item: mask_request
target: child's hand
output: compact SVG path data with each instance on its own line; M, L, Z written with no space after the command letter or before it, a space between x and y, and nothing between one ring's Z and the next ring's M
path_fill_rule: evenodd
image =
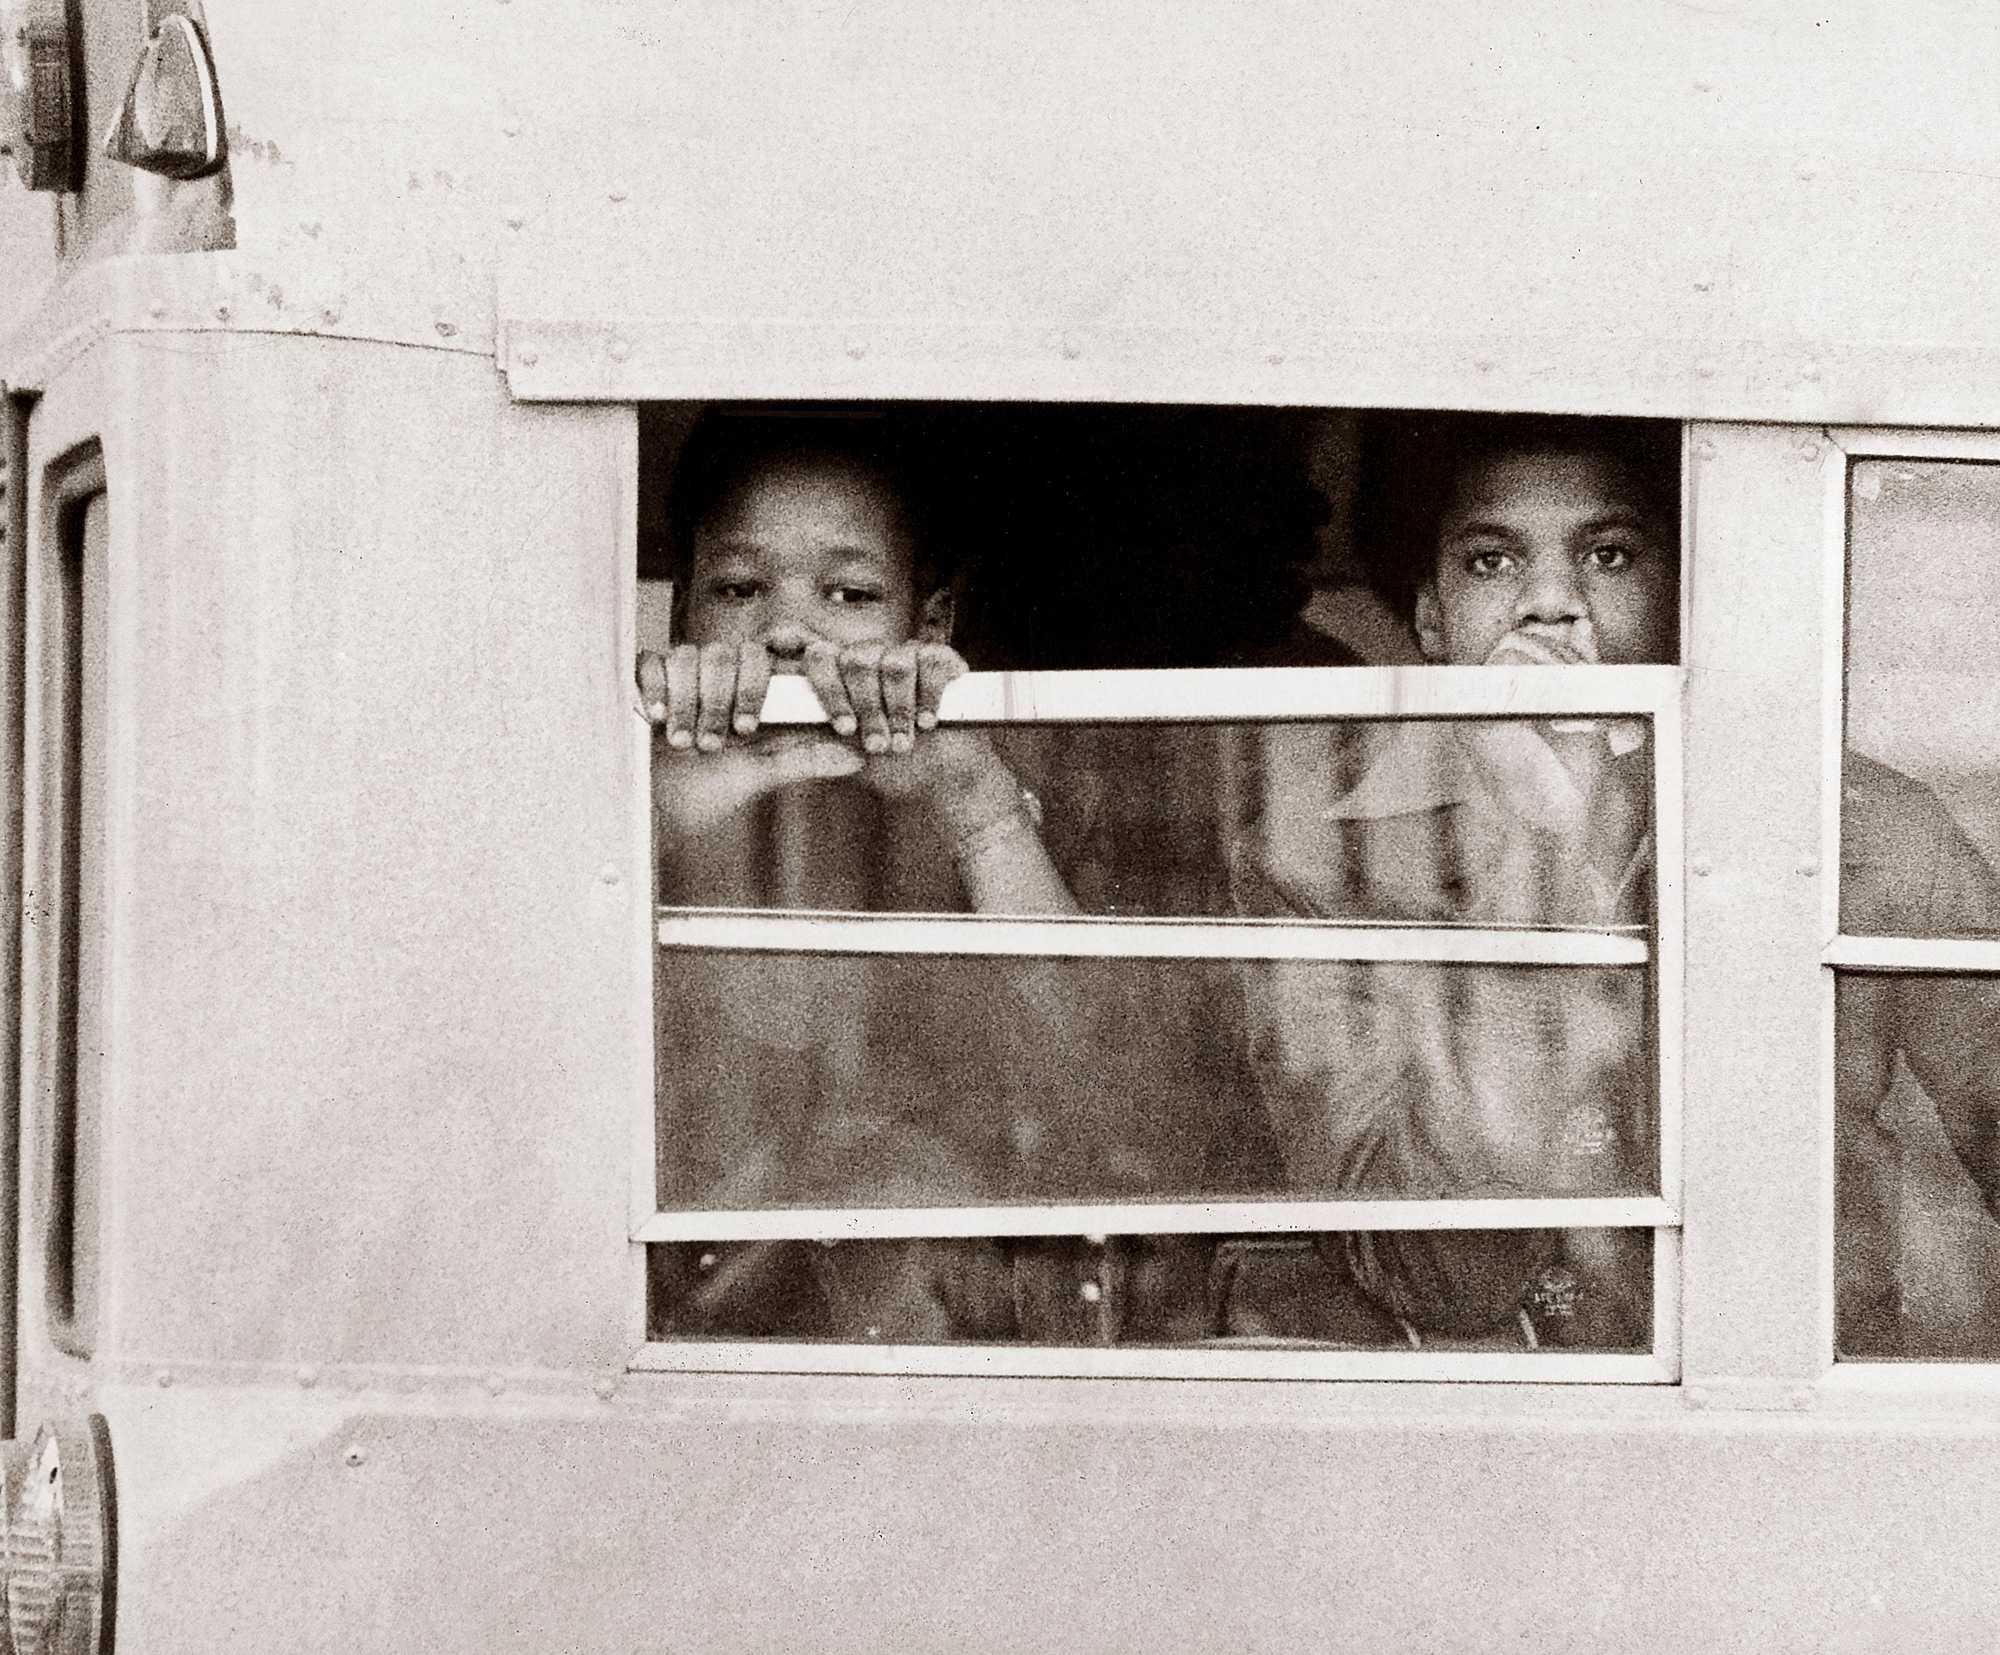
M756 732L771 673L771 659L763 642L681 644L664 653L646 650L638 657L637 676L642 705L650 724L665 728L670 748L720 752L730 731L746 737Z
M863 750L871 754L910 751L917 730L934 728L943 687L968 670L962 656L945 644L922 642L837 646L814 640L777 670L799 671L807 678L838 736L859 736ZM731 732L744 738L756 733L774 662L765 644L754 641L737 644L679 645L667 653L641 652L637 672L642 705L649 722L666 728L670 747L719 753Z
M758 733L759 717L771 673L770 656L762 643L681 645L666 654L642 652L636 673L648 721L665 728L671 757L654 768L655 801L663 822L676 834L697 834L729 821L762 794L796 783L852 776L862 768L862 755L817 727Z
M865 644L840 647L818 642L808 643L803 654L804 671L838 735L859 736L861 748L870 755L908 754L913 748L917 731L936 728L938 704L946 685L969 670L963 658L945 643L908 641L894 645Z
M1598 659L1593 627L1589 619L1585 616L1572 622L1558 623L1529 622L1507 633L1487 656L1487 664L1568 665L1595 663Z
M836 653L830 646L810 645L805 652L806 674L839 733L857 737L864 754L860 778L884 799L927 802L955 844L971 840L1020 815L1021 787L982 731L937 726L937 704L946 685L969 670L956 651L943 644L908 642L889 646L851 646Z

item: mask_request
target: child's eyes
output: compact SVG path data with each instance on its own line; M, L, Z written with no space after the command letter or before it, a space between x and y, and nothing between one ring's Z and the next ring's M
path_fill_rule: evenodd
M1588 555L1594 567L1609 572L1615 572L1629 567L1638 555L1638 548L1629 543L1621 541L1606 541L1597 543L1590 548Z
M837 585L829 589L828 596L830 601L842 605L867 605L882 602L883 594L879 589L865 586L847 585Z
M1467 554L1466 565L1469 572L1477 576L1493 576L1503 573L1512 566L1513 560L1511 553L1499 548L1475 549Z
M710 582L709 589L712 596L726 602L742 603L752 601L758 594L761 586L755 580L745 579L720 578Z

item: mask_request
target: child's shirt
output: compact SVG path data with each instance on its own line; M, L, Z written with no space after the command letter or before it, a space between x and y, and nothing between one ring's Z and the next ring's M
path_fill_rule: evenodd
M1638 1194L1657 1189L1647 986L1643 969L1272 962L1245 968L1260 1091L1281 1147L1293 1194L1456 1198ZM1577 832L1554 832L1493 783L1495 755L1474 748L1479 732L1461 724L1411 723L1370 734L1360 782L1315 813L1293 809L1267 819L1269 837L1240 839L1231 867L1240 911L1349 921L1439 925L1636 927L1643 921L1651 855L1645 751L1606 755ZM1344 1237L1347 1266L1370 1297L1420 1329L1480 1333L1539 1303L1594 1342L1644 1335L1628 1325L1642 1296L1632 1247L1532 1231L1503 1235L1404 1232Z

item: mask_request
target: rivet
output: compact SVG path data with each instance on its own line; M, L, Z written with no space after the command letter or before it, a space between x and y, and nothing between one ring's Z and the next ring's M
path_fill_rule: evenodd
M1698 441L1696 448L1697 456L1704 460L1712 460L1717 457L1718 449L1712 440L1704 438Z
M629 357L632 349L630 341L622 336L615 336L608 342L607 353L613 362L625 362Z
M1795 170L1797 178L1802 182L1811 182L1816 175L1816 168L1809 163L1800 163Z
M1695 1409L1705 1409L1709 1404L1710 1400L1709 1393L1702 1387L1689 1387L1686 1393L1686 1402L1689 1407Z
M1693 90L1698 93L1709 93L1713 91L1713 86L1711 82L1703 80L1693 81Z
M865 1328L865 1337L872 1341L879 1341L881 1337L879 1326L870 1325Z
M1088 1234L1084 1239L1089 1246L1096 1248L1102 1248L1108 1244L1108 1235L1101 1233Z
M1283 365L1285 358L1283 351L1272 351L1266 355L1265 360L1267 364L1274 367Z
M713 1251L705 1251L698 1258L697 1267L704 1271L713 1269L719 1261L718 1254Z
M303 1364L296 1370L296 1380L301 1387L310 1389L317 1385L319 1377L318 1369L310 1364Z
M458 331L457 325L447 320L440 320L435 323L435 329L440 337L448 339L454 337Z
M600 869L598 877L601 883L611 886L615 886L620 883L621 876L620 871L615 864L607 863Z
M358 1467L365 1463L367 1457L365 1449L356 1445L347 1448L343 1455L344 1463L351 1468Z
M225 322L229 320L232 313L231 307L227 302L216 304L214 313L218 320Z
M1800 379L1809 383L1815 383L1820 380L1822 371L1818 363L1809 363L1801 369Z
M1814 1391L1808 1387L1800 1387L1791 1392L1788 1400L1793 1409L1799 1411L1810 1411L1815 1405L1816 1399Z
M503 135L510 138L518 135L520 131L520 123L517 119L510 117L502 121L501 128Z
M155 321L163 320L167 314L167 307L163 302L155 300L148 307L148 314Z
M1716 372L1716 365L1712 361L1704 359L1696 362L1694 372L1697 378L1705 380L1712 379Z
M330 326L338 323L341 317L341 311L336 306L327 306L322 309L320 314L323 323Z
M846 353L849 358L858 361L866 355L867 347L865 343L859 340L850 340L845 347Z
M1819 871L1819 862L1815 859L1806 859L1798 864L1796 870L1799 875L1805 877L1812 877L1817 875Z
M504 212L503 221L507 227L514 230L519 230L525 222L525 215L517 208L509 208Z
M1097 1303L1103 1298L1103 1289L1100 1283L1094 1280L1087 1280L1081 1284L1079 1290L1080 1296L1086 1303Z
M163 1389L171 1387L174 1382L174 1377L172 1371L165 1369L160 1369L155 1376L156 1384Z
M301 221L301 229L308 238L316 239L321 233L322 226L320 221L315 219Z
M1712 872L1712 864L1705 860L1698 860L1692 864L1692 873L1698 877L1708 877Z
M622 186L614 186L608 192L608 199L614 203L621 203L628 199L628 191Z
M1694 279L1692 284L1695 292L1706 293L1712 291L1714 284L1713 277L1704 275Z
M490 1395L498 1397L505 1391L506 1386L504 1378L498 1374L488 1375L485 1381L485 1388Z
M1821 445L1817 440L1810 438L1802 438L1797 447L1797 452L1801 460L1809 462L1818 460L1821 454Z
M538 360L538 351L532 346L524 346L517 351L516 359L525 366L534 366Z
M1060 347L1062 356L1069 360L1077 360L1081 354L1081 347L1071 336L1065 335L1062 339Z
M616 1384L610 1377L600 1377L593 1384L593 1392L599 1400L610 1401L616 1393Z
M1493 359L1486 357L1478 357L1473 360L1473 365L1476 371L1482 375L1491 373L1495 365Z

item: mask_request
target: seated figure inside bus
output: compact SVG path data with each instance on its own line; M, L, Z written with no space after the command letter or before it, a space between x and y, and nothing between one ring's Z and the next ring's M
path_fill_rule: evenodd
M2000 1283L1991 1276L2000 1241L1989 1224L1943 1221L1949 1165L1954 1157L1990 1218L2000 1221L2000 979L1982 976L1847 972L1839 978L1835 1076L1837 1350L1844 1356L1947 1359L2000 1356ZM1914 778L1851 749L1843 755L1841 882L1842 929L1853 933L1904 936L2000 935L2000 878L1936 794ZM1944 1147L1929 1157L1922 1146L1941 1137ZM1932 1159L1942 1178L1921 1170Z
M674 905L1048 915L1076 907L1038 832L1042 810L983 731L937 724L939 694L966 666L950 644L955 595L937 466L918 429L888 413L848 417L711 410L687 438L674 477L676 645L639 663L642 702L666 734L654 777L661 900ZM1107 1198L1199 1182L1201 1097L1173 1071L1104 1032L1086 995L1044 961L662 952L661 1199L677 1206L731 1208L973 1205L998 1199ZM907 1341L1091 1337L1102 1316L1077 1318L1070 1242L928 1239L655 1248L655 1316L670 1332ZM760 728L758 714L772 673L803 674L831 719L830 727ZM1122 1243L1115 1249L1158 1316L1199 1316L1198 1295Z
M1639 1194L1655 1186L1653 1079L1644 977L1638 970L1379 964L1305 967L1252 966L1246 992L1263 1101L1299 1195L1456 1198ZM1634 720L1458 720L1361 726L1344 789L1285 831L1241 838L1231 869L1244 912L1441 925L1615 928L1646 923L1651 850L1647 732ZM1678 608L1677 456L1672 428L1641 422L1460 415L1413 421L1377 448L1400 462L1389 486L1398 504L1374 525L1413 551L1400 593L1427 661L1452 664L1654 663L1675 658ZM1525 1229L1332 1234L1238 1271L1227 1314L1231 1331L1373 1344L1446 1340L1625 1348L1648 1342L1648 1231Z

